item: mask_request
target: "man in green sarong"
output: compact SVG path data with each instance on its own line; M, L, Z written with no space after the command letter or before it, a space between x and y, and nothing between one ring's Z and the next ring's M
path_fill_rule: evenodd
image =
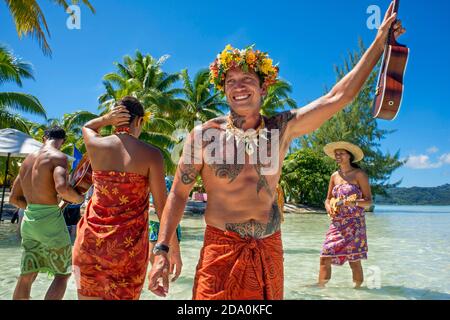
M83 201L84 197L71 188L68 182L68 170L67 157L59 150L65 141L65 131L57 126L45 131L43 147L38 151L30 155L24 160L18 176L13 185L10 198L10 203L25 210L21 228L23 254L21 264L21 273L13 296L15 300L29 299L32 285L38 274L44 272L54 275L54 279L45 297L46 300L59 300L63 298L71 272L71 242L64 218L58 206L58 197L74 203L79 203Z

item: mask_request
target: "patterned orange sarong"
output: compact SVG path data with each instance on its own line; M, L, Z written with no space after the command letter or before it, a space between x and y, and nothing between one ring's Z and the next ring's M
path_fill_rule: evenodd
M148 264L149 251L148 228L149 186L147 177L135 173L95 171L93 173L94 193L86 208L86 212L78 224L76 240L73 251L73 267L79 293L84 296L102 298L106 300L139 299L144 282Z
M208 225L205 232L204 243L197 268L193 291L193 300L283 300L283 251L280 231L264 239L242 238L235 232L221 230Z

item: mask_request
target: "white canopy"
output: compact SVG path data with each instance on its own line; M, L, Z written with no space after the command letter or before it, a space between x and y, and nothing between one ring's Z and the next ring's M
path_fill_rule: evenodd
M0 132L0 156L8 156L9 153L11 157L25 157L30 154L38 150L42 147L42 143L34 139L30 136L18 130L14 129L2 129Z

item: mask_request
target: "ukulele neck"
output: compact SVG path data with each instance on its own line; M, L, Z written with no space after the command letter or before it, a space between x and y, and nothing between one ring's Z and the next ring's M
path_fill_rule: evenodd
M394 33L394 26L397 20L393 22L389 30L389 32L386 45L398 45L398 43L396 41ZM394 6L392 14L397 13L398 16L398 12L400 0L394 0Z

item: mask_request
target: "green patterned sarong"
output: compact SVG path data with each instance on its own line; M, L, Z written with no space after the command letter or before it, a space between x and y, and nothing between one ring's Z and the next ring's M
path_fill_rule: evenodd
M149 220L149 240L152 242L156 242L158 239L159 231L160 227L160 223L156 221ZM178 225L176 231L178 242L181 242L181 227L182 226Z
M25 211L21 227L22 245L23 251L21 265L21 275L32 273L46 272L51 275L67 275L71 273L72 248L69 233L63 216L58 206L54 205L45 205L29 204Z

